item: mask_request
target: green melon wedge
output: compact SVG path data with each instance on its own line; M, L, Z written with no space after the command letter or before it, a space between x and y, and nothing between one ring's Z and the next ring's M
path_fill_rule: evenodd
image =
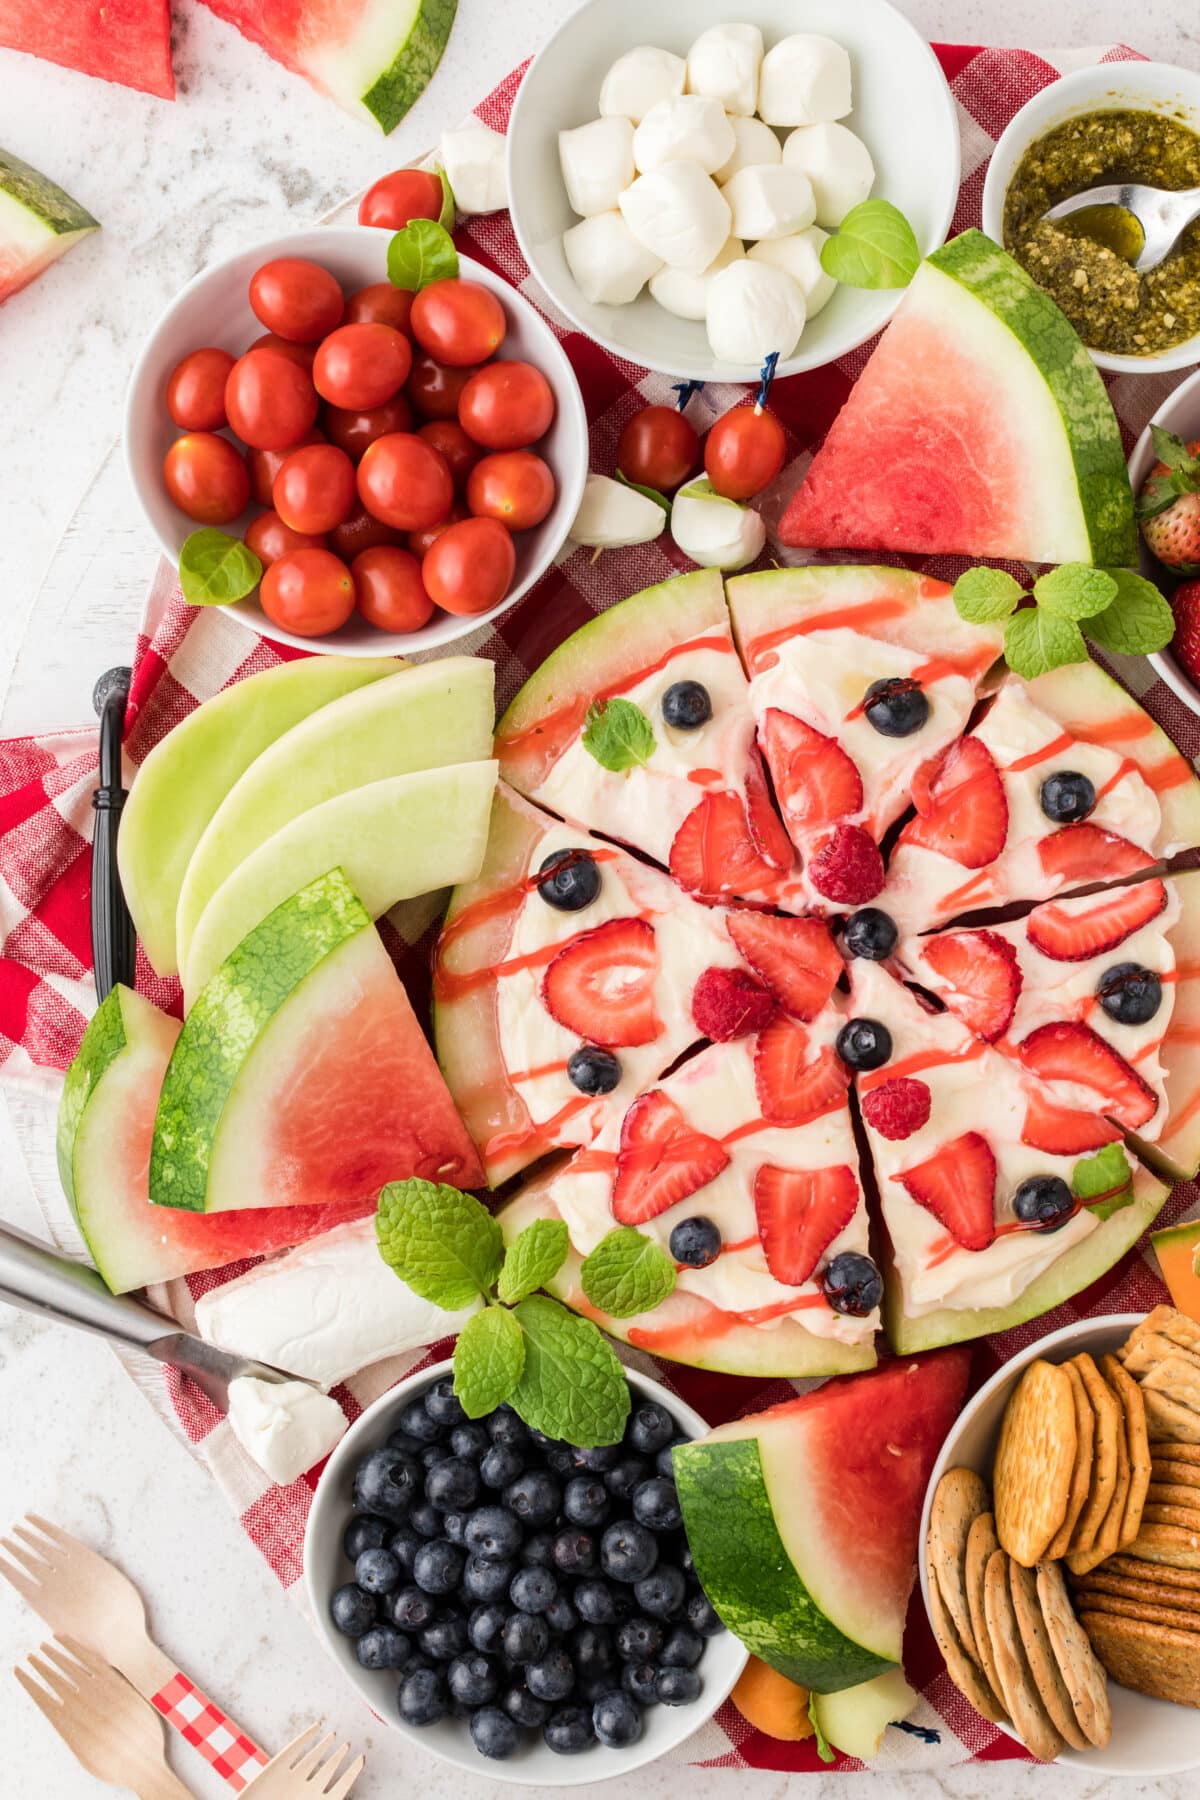
M486 851L497 765L490 761L478 761L394 776L334 797L298 816L248 856L219 887L201 915L192 939L183 978L187 1008L229 954L274 907L334 865L341 868L369 914L375 919L403 900L477 877Z
M899 1669L892 1669L868 1682L830 1694L814 1693L811 1698L812 1716L826 1741L847 1755L869 1762L880 1752L887 1726L906 1718L917 1703L918 1697Z
M192 856L180 892L176 923L178 967L186 968L193 936L205 907L239 864L296 817L335 797L383 779L420 770L487 759L491 748L494 666L484 659L453 657L405 669L365 689L332 702L272 743L238 780L212 816Z
M396 659L313 656L287 663L235 683L195 709L162 739L141 763L122 815L118 843L118 862L123 889L138 936L154 969L161 975L177 973L176 919L180 890L194 850L215 811L252 762L277 739L329 702L394 674L406 665Z
M36 278L82 238L99 229L99 222L54 182L11 153L0 149L0 304Z

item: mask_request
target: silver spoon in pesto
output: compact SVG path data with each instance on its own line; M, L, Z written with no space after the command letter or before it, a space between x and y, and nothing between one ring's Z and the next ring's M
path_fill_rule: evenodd
M1143 275L1159 265L1173 248L1184 229L1200 215L1200 186L1170 191L1139 183L1117 182L1091 188L1049 207L1044 216L1047 220L1066 226L1072 233L1091 237L1128 261L1136 272Z

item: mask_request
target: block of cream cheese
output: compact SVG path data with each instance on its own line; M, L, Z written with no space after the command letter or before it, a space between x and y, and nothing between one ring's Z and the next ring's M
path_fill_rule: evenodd
M782 269L796 281L804 297L806 309L806 323L818 314L834 293L837 283L825 271L820 262L821 249L829 235L816 224L793 236L765 240L752 246L748 253L750 259Z
M563 235L563 249L569 269L585 299L592 304L624 305L635 300L649 278L662 267L662 256L636 238L624 217L622 208L583 219Z
M765 54L761 68L757 111L763 120L772 125L796 126L840 119L852 110L852 79L850 59L845 49L828 37L812 34L796 34L783 39Z
M740 169L747 166L777 163L782 160L782 144L776 133L757 118L731 115L729 121L735 140L734 154L713 174L719 185L723 185Z
M782 164L750 165L739 170L721 190L731 209L733 235L740 239L753 241L793 235L813 223L816 214L812 184L802 171Z
M731 236L715 259L700 274L666 266L650 278L649 290L654 299L668 311L679 317L696 321L703 320L706 315L708 285L714 275L734 261L741 259L745 254L741 241Z
M636 129L633 140L634 161L639 172L647 173L670 162L680 161L697 163L705 173L712 173L730 158L736 148L733 128L719 101L704 95L681 95L660 102L649 111Z
M234 1379L229 1388L229 1422L241 1446L276 1484L285 1487L298 1479L331 1452L347 1429L348 1422L338 1402L302 1381L276 1382L245 1376Z
M706 327L710 346L718 361L745 368L748 379L774 350L783 359L789 358L801 336L806 316L805 302L798 284L783 270L748 257L732 263L713 278L707 289Z
M459 211L471 215L487 214L504 209L508 204L505 157L505 137L477 121L456 130L443 132L440 144L441 161L453 191Z
M706 31L693 43L687 57L687 84L689 93L709 95L717 99L728 113L744 116L753 114L756 110L759 73L763 55L763 36L756 24L729 23L715 26Z
M646 251L671 266L699 273L709 266L732 233L730 207L711 178L695 162L670 162L638 179L621 195L620 210L632 234Z
M670 52L650 46L639 46L625 53L610 67L601 85L598 107L601 116L623 116L637 125L658 102L684 93L686 78L686 61Z
M803 171L811 181L815 203L815 220L821 227L832 228L840 224L850 210L868 197L875 180L875 169L869 149L856 134L840 123L826 122L797 128L789 134L783 149L783 164Z
M617 209L620 193L634 181L636 173L633 152L634 129L629 119L613 116L595 120L576 129L560 131L558 141L561 166L569 202L574 212L584 218Z

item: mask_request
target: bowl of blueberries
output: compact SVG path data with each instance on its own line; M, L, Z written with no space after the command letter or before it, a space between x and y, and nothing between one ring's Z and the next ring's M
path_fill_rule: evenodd
M314 1495L303 1552L308 1599L324 1644L372 1710L418 1745L465 1770L523 1783L568 1786L629 1773L673 1748L706 1723L728 1695L746 1663L746 1650L722 1625L695 1576L672 1475L671 1447L708 1429L700 1416L648 1377L626 1369L632 1407L621 1444L584 1450L531 1431L508 1405L470 1421L455 1397L449 1361L413 1374L370 1406L335 1448Z

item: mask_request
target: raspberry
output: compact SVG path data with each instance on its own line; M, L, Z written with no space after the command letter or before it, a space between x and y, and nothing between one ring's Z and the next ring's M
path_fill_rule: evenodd
M820 849L807 866L812 886L825 897L839 904L859 906L873 899L884 887L884 867L879 848L866 830L859 826L838 824L825 838Z
M705 1036L715 1041L727 1041L763 1030L775 1014L775 1002L769 990L747 970L711 966L701 974L692 993L692 1011L696 1025Z
M931 1091L923 1081L905 1077L899 1077L885 1081L864 1095L861 1102L863 1114L868 1123L885 1138L895 1141L906 1138L929 1121L931 1107Z

